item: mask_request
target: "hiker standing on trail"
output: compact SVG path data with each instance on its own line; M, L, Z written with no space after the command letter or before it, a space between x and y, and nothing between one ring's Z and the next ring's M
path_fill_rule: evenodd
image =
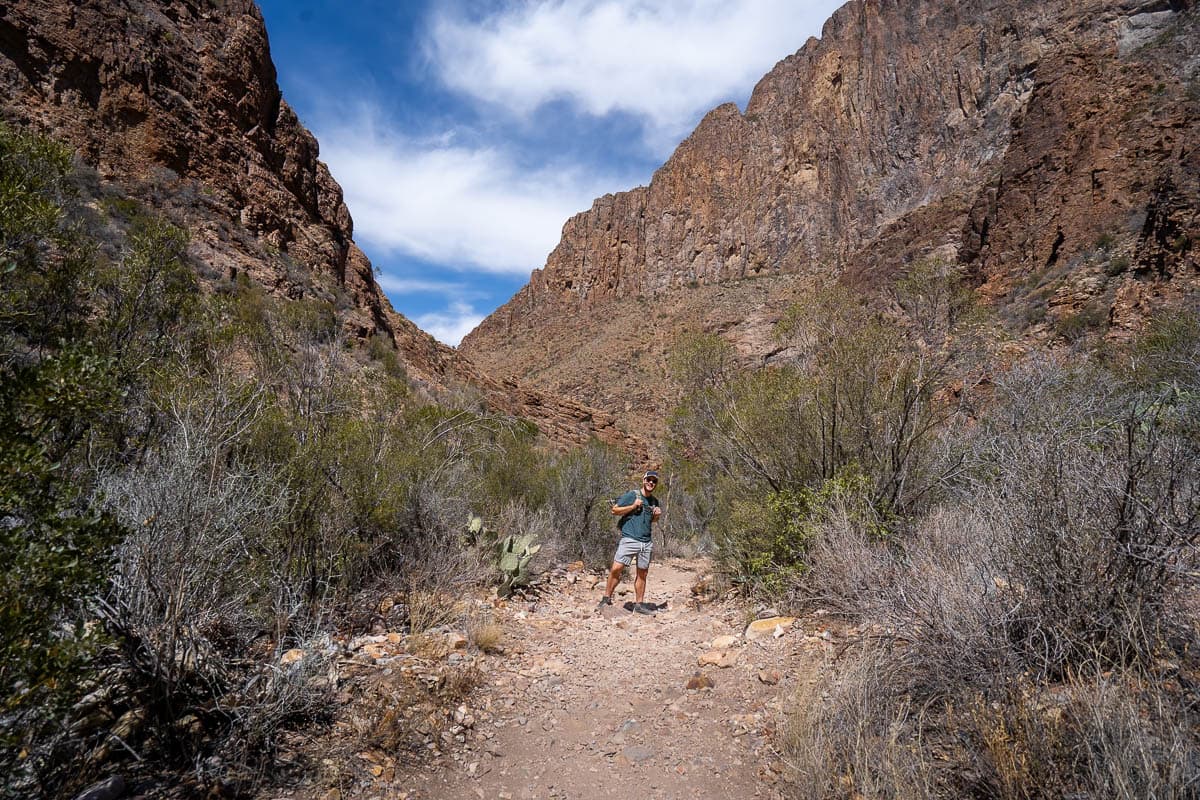
M618 525L621 535L607 581L605 593L597 607L601 609L607 605L612 605L612 596L625 567L630 565L636 556L635 597L634 612L653 615L657 606L643 602L652 549L651 532L652 524L660 519L663 512L661 504L653 495L659 480L658 473L650 469L643 477L640 490L628 491L614 502L610 512L619 518Z

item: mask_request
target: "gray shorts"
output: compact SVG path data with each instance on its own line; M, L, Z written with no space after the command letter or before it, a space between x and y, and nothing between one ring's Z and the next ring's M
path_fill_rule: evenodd
M641 569L648 569L650 564L653 546L652 542L643 542L622 536L618 544L614 560L626 566L630 566L636 554L637 560L637 567Z

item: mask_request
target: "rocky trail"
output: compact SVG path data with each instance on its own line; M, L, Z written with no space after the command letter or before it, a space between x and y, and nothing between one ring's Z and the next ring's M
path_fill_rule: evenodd
M691 592L707 565L697 560L656 563L650 572L646 600L663 606L652 616L632 612L632 583L623 579L613 606L598 611L598 575L560 570L543 588L536 601L512 603L496 611L505 631L505 651L491 655L466 651L449 657L476 660L485 677L430 748L441 753L421 769L403 769L399 761L363 755L373 774L390 780L315 796L330 798L349 796L435 800L458 798L617 800L624 798L775 798L784 796L784 770L775 747L785 712L799 685L832 656L831 634L817 620L761 619L749 624L745 610L731 602L704 602Z

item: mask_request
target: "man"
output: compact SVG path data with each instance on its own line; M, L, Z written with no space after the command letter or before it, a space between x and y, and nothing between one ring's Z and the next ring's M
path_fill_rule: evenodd
M607 581L605 593L598 606L598 610L612 603L612 595L618 584L625 567L630 565L636 556L635 597L634 612L645 614L653 614L657 607L643 602L652 549L651 532L652 524L660 519L663 511L658 499L652 496L659 482L658 472L650 469L643 477L641 489L627 492L615 501L611 509L612 515L620 517L618 524L621 535Z

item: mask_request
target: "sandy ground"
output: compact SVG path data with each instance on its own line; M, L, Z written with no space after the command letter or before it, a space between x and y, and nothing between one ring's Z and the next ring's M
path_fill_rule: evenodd
M666 606L650 617L623 608L633 595L628 577L617 591L616 605L600 612L595 607L602 591L589 575L569 574L551 583L534 604L516 603L505 610L506 653L487 659L486 720L477 724L467 746L440 767L407 776L405 792L388 796L427 800L461 798L607 800L637 799L776 798L788 796L776 744L797 689L831 653L819 630L802 621L750 642L741 636L749 618L735 604L699 603L690 590L706 565L701 561L667 561L651 566L646 601ZM738 637L727 647L714 650L711 643L724 635ZM701 674L712 686L687 688ZM700 658L723 661L701 667Z

